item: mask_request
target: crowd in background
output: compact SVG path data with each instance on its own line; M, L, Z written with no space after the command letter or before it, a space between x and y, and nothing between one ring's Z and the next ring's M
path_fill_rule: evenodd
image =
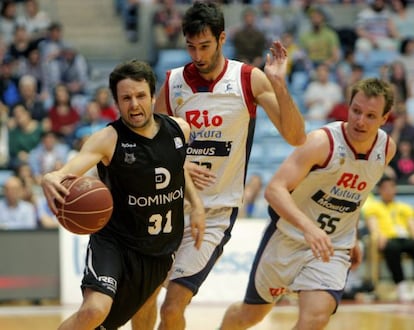
M401 0L345 1L308 1L252 0L243 2L244 9L237 25L227 27L226 56L263 68L266 53L272 40L280 39L289 52L289 88L307 121L322 124L329 121L346 118L349 89L354 82L366 76L378 76L393 83L397 94L397 101L390 120L384 127L398 143L398 152L387 173L396 178L398 184L414 184L414 2ZM90 134L118 117L107 85L93 90L89 84L91 68L87 59L64 36L64 26L40 7L37 0L5 0L1 2L0 27L0 169L12 171L20 179L25 201L34 205L37 221L33 227L56 225L53 221L41 220L40 214L42 199L38 184L42 174L59 166L75 153ZM139 42L139 6L144 3L157 5L152 16L153 66L157 65L157 54L166 49L184 49L185 45L181 31L182 6L191 2L176 0L143 1L131 0L114 0L114 12L122 17L128 42ZM334 28L335 14L325 4L342 3L362 6L351 27ZM280 8L289 8L290 15L281 15ZM234 2L222 0L223 6Z
M92 133L118 117L118 113L113 103L109 88L105 85L92 89L89 83L91 70L89 62L80 51L64 38L64 26L40 8L38 0L5 0L1 2L0 22L0 168L14 175L2 181L2 191L3 197L0 201L0 227L6 229L33 229L41 227L56 227L57 223L47 206L39 185L40 179L43 174L60 166L77 151L87 137Z

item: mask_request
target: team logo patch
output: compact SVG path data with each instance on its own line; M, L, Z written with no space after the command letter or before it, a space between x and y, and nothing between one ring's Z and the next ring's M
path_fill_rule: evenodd
M183 142L181 138L179 137L175 137L174 140L175 145L176 149L178 149L182 147L183 147Z
M274 297L276 297L286 293L286 289L284 288L269 288L269 293Z
M132 153L125 153L124 162L128 164L133 164L136 160L136 158L134 154Z

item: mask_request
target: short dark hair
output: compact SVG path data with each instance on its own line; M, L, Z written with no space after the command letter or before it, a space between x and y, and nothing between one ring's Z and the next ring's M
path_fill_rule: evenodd
M388 175L383 175L377 183L377 187L381 187L383 183L387 182L391 182L396 183L396 180L392 177Z
M134 59L118 64L111 73L109 77L109 86L113 97L116 102L118 101L117 90L117 86L120 81L126 79L131 79L135 81L146 81L149 86L151 97L155 96L156 84L156 79L155 74L152 69L150 65L145 62Z
M221 34L225 29L224 15L218 4L211 2L204 2L196 1L185 13L182 22L182 31L184 36L194 36L199 34L203 32L209 28L214 36L218 41Z

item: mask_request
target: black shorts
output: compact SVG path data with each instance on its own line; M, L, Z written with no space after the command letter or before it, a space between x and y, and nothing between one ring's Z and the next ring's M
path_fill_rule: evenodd
M172 264L173 259L173 255L158 257L144 255L120 245L114 238L100 235L91 235L86 254L86 263L81 288L83 289L88 288L108 295L113 298L113 303L109 314L101 326L108 330L114 330L125 324L138 310L145 302L163 282L166 278Z

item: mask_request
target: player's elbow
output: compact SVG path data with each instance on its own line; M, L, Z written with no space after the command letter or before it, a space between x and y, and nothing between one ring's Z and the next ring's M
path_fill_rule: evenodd
M264 191L264 197L267 202L271 205L275 202L275 199L277 199L278 193L278 185L273 182L270 183L272 184L267 185L267 186Z
M288 133L285 138L287 142L288 143L293 146L299 146L305 143L306 141L306 136L305 132L288 132Z

